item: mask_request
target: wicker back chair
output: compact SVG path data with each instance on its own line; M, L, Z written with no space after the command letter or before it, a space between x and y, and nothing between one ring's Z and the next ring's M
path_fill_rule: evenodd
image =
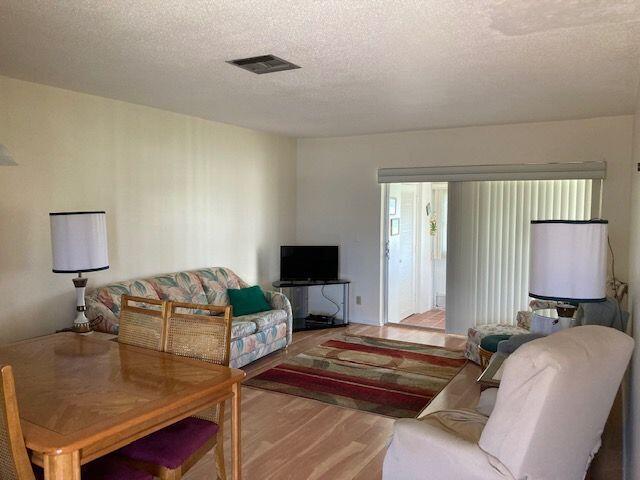
M121 449L120 453L136 466L145 470L162 480L178 480L192 466L209 451L214 448L218 479L226 479L223 444L224 401L217 405L166 428L142 438ZM165 316L160 319L166 322L163 350L168 353L192 358L225 366L229 366L231 332L232 310L230 306L224 307L189 303L169 302L164 309ZM177 461L170 461L166 458L169 454L161 445L170 442L181 443L183 447L188 444L189 439L198 437L197 430L208 438L204 443L193 446L193 450ZM201 312L211 312L215 315L209 315ZM179 309L188 312L180 314Z
M179 302L170 302L168 307L167 320L167 328L164 349L167 353L193 358L224 366L229 366L232 317L232 306L199 305ZM220 415L224 408L224 402L197 415L197 417L214 422L220 425L221 421ZM196 308L200 311L208 311L221 316L215 316L193 313ZM190 313L178 313L178 309L186 310Z
M165 339L164 350L169 353L198 359L212 363L225 366L229 366L231 332L232 306L199 305L190 303L170 302L167 309L167 327ZM199 313L179 313L178 309L191 311L195 310L212 312L213 316Z
M124 295L123 294L121 302L121 311L118 338L118 342L159 351L163 350L165 341L166 325L165 319L168 311L168 302L160 300ZM143 305L149 307L144 309Z
M0 394L0 418L1 422L0 431L0 478L15 480L34 480L33 470L27 453L21 428L13 375L11 366L2 366L0 370L1 377Z
M224 366L229 366L232 318L232 306L199 305L177 302L170 302L168 307L167 322L167 328L164 351L172 354L189 357ZM226 479L226 473L224 464L223 433L225 403L224 401L199 413L195 417L216 423L219 428L215 441L216 464L219 478ZM187 462L189 466L197 462L200 457L206 453L206 448L196 454ZM196 311L210 311L214 316L197 313L190 313ZM178 309L190 312L179 314ZM214 447L214 442L211 442L209 449Z

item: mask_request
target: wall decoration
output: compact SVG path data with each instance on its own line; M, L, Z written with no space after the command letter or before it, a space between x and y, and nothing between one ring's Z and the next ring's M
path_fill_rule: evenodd
M429 220L429 232L431 236L435 236L437 234L438 228L438 224L436 215L434 214Z
M398 218L392 218L390 222L390 235L392 236L399 235L400 231L400 219Z
M397 201L396 197L389 197L389 215L396 215L397 213Z

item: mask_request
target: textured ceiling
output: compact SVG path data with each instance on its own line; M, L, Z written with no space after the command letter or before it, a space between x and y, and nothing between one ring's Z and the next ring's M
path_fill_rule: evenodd
M632 113L639 79L640 1L581 0L239 0L219 1L187 0L0 0L0 74L263 130L298 136L343 135L456 126L535 121ZM300 65L301 69L259 76L228 64L227 60L270 53Z

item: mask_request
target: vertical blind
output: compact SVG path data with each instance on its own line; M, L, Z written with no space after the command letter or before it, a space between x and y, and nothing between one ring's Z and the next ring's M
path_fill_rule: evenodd
M528 309L529 231L531 220L559 219L580 220L591 218L592 192L592 179L573 180L478 181L449 183L449 197L447 279L447 332L464 333L469 326L491 323L514 323L517 311Z

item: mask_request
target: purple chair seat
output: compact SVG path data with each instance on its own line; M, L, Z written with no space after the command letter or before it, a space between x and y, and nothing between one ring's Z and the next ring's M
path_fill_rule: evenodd
M217 424L203 419L188 417L174 424L135 441L119 450L119 454L133 460L163 466L170 469L178 468L193 454L198 450L210 439L215 436L219 429Z
M91 462L83 466L82 465L81 476L83 480L153 480L153 476L146 472L134 469L121 460L111 454ZM37 480L44 480L44 470L38 466L33 466L34 474Z

